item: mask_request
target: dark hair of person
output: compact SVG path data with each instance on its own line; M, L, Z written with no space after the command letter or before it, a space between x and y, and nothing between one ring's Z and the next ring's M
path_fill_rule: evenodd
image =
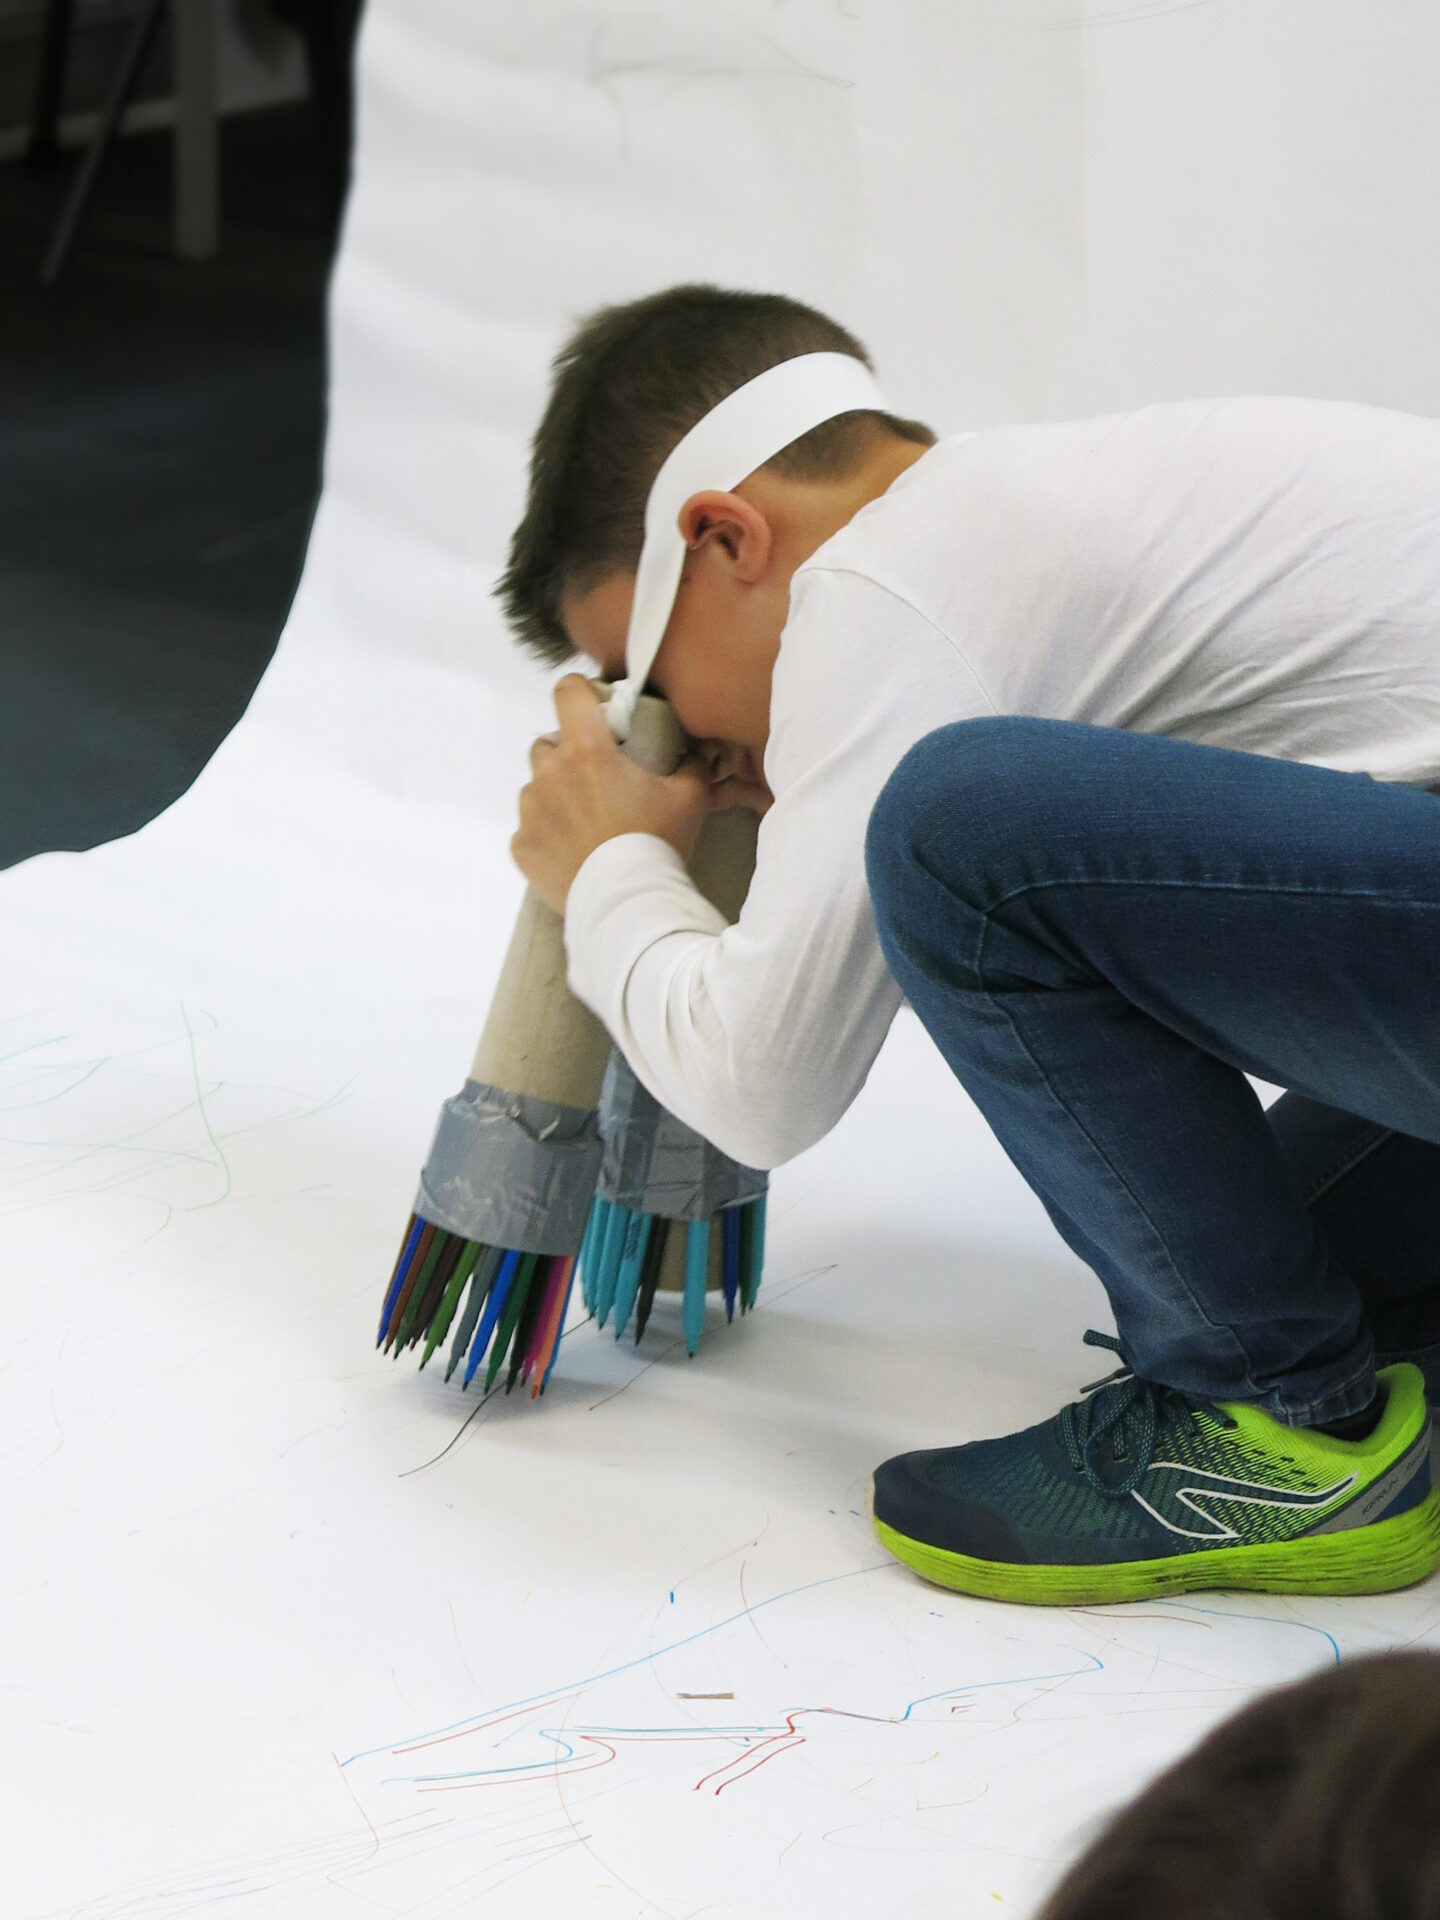
M1221 1725L1114 1818L1070 1870L1043 1908L1037 1920L1435 1920L1440 1914L1440 1651L1407 1651L1352 1658L1304 1681L1269 1692Z
M561 664L575 653L561 619L562 595L639 566L647 494L664 459L688 430L733 390L782 361L815 351L845 352L870 365L865 348L849 331L809 306L780 295L685 284L596 312L584 320L553 361L551 394L533 443L527 503L497 593L518 640L548 664ZM789 444L765 467L799 479L842 478L864 459L879 431L928 446L936 436L924 425L884 413L857 410L820 425Z

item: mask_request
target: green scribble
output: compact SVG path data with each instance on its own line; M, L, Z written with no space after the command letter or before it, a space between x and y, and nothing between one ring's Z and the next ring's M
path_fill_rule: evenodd
M182 1001L181 1012L187 1036L197 1105L207 1137L217 1156L225 1178L224 1190L210 1202L200 1203L204 1206L218 1204L228 1197L232 1189L232 1175L228 1160L211 1126L200 1079L194 1033L187 1010ZM212 1022L212 1032L217 1024L213 1016L208 1016Z

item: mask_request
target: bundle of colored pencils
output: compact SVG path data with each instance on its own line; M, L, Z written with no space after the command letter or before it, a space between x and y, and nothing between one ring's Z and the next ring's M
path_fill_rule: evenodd
M585 1308L603 1329L612 1318L617 1341L633 1320L636 1345L646 1331L658 1290L683 1293L682 1328L688 1353L695 1355L703 1327L708 1290L720 1291L728 1320L754 1306L763 1270L766 1200L760 1197L722 1210L710 1220L678 1220L631 1210L597 1196L592 1206L579 1256L543 1255L485 1246L412 1215L386 1296L376 1343L394 1355L420 1345L422 1370L454 1328L445 1373L447 1381L462 1367L461 1385L467 1389L483 1366L482 1390L489 1393L504 1371L505 1391L528 1383L532 1399L542 1393L553 1369L578 1268ZM664 1284L678 1264L681 1284Z
M677 1264L683 1276L678 1290L683 1294L682 1328L688 1353L695 1354L703 1327L707 1295L716 1267L728 1321L733 1318L737 1303L743 1315L755 1304L763 1268L766 1200L764 1195L722 1210L710 1220L673 1220L662 1215L635 1212L598 1196L592 1208L581 1256L582 1302L602 1329L613 1315L616 1340L621 1337L634 1313L635 1343L642 1339L667 1268Z
M488 1247L412 1215L384 1304L377 1344L394 1354L423 1342L420 1364L424 1368L453 1325L456 1329L445 1372L447 1381L464 1361L463 1386L468 1387L488 1355L482 1388L490 1392L508 1356L507 1392L519 1382L530 1384L532 1399L542 1392L555 1362L577 1262L575 1256L545 1255Z
M466 1387L484 1366L483 1387L526 1385L537 1398L553 1371L578 1266L586 1306L602 1326L613 1318L618 1339L635 1315L637 1341L646 1329L657 1290L683 1293L683 1335L694 1354L710 1286L724 1295L728 1318L753 1306L763 1263L765 1175L738 1166L661 1110L615 1055L602 1025L568 992L560 919L531 892L525 898L472 1068L463 1090L445 1103L384 1302L376 1344L393 1354L420 1345L422 1369L453 1330L445 1378L462 1368ZM732 920L738 914L754 864L755 818L737 809L710 817L690 867L697 884ZM638 703L624 751L655 772L668 773L679 761L684 741L665 703L645 697ZM601 1110L602 1082L609 1101L609 1127Z

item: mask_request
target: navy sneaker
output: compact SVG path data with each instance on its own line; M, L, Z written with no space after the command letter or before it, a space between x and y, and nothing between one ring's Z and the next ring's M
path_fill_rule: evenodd
M1005 1600L1057 1605L1096 1604L1210 1587L1323 1594L1383 1592L1419 1581L1440 1565L1440 1498L1431 1485L1429 1411L1421 1371L1402 1362L1379 1372L1383 1411L1372 1433L1356 1442L1281 1424L1251 1404L1203 1402L1120 1370L1047 1422L1005 1438L901 1455L882 1464L874 1475L874 1520L881 1543L926 1578L961 1592ZM1121 1349L1112 1336L1087 1333L1086 1343Z

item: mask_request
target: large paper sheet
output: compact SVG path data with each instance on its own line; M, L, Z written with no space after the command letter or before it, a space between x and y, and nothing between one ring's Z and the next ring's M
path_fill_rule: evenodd
M332 302L333 398L325 493L292 622L250 713L187 797L137 837L83 856L46 856L0 878L0 1251L7 1321L1 1405L6 1912L17 1916L388 1915L973 1916L1023 1911L1096 1817L1253 1691L1354 1650L1436 1635L1436 1588L1370 1601L1234 1599L1050 1612L960 1601L888 1562L865 1519L868 1472L891 1451L1002 1432L1046 1415L1097 1369L1079 1338L1107 1309L908 1014L842 1126L776 1177L761 1307L686 1359L673 1305L662 1300L640 1349L575 1323L543 1403L475 1399L373 1351L374 1320L438 1103L462 1077L521 891L505 851L528 738L548 723L544 680L504 639L487 595L517 509L548 358L574 314L687 276L786 289L831 307L870 342L897 404L945 428L1229 388L1291 388L1433 407L1436 27L1424 6L1309 0L1193 7L1025 0L605 5L478 9L463 0L372 0L361 46L361 152Z

